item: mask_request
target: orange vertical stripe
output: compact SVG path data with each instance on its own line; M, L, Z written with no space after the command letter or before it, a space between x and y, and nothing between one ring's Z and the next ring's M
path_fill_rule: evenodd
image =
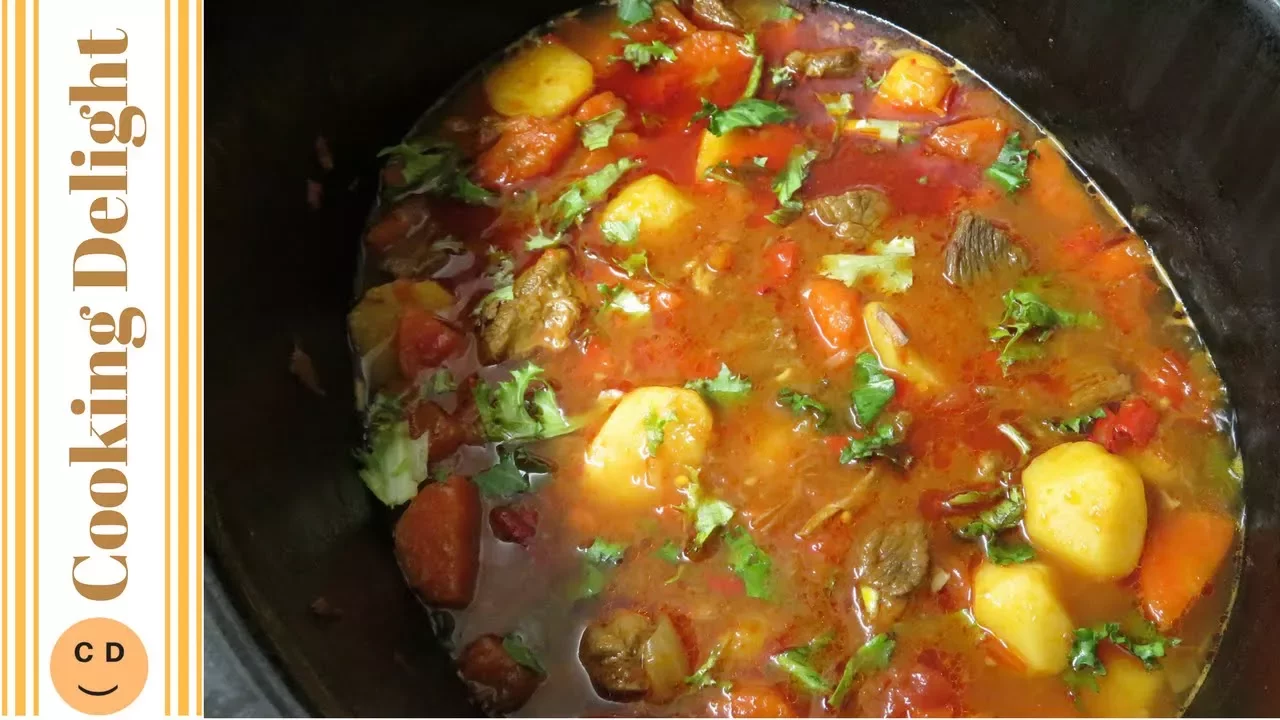
M196 166L196 297L196 377L195 388L196 442L196 586L197 590L195 616L196 628L196 663L195 714L203 716L203 497L203 251L203 0L196 0L196 144L195 148Z
M170 97L171 63L170 0L165 1L165 100L164 116L165 140L165 227L164 231L165 241L165 309L166 327L165 331L164 416L164 480L165 585L164 711L166 715L171 715L171 569L171 479L170 381L171 339L169 329L172 317L170 299L171 208Z
M189 310L189 178L188 174L189 134L188 122L189 84L189 0L180 0L178 7L178 245L178 374L178 536L177 541L178 563L178 669L177 712L181 715L189 714L189 622L190 618L189 589L189 418L188 414L189 382L188 344L189 338L188 314Z
M3 147L3 164L0 168L0 268L0 489L3 493L0 497L0 568L3 595L0 598L0 698L0 715L9 715L8 619L9 615L9 570L7 544L9 475L7 470L9 451L7 414L4 409L7 394L8 356L7 292L4 287L8 276L8 224L9 212L7 171L10 158L8 142L8 119L9 115L7 73L0 70L0 143ZM1 0L0 5L0 58L8 61L8 0Z
M26 512L27 486L25 409L26 405L26 230L26 80L26 0L15 1L15 153L15 338L16 351L15 366L15 508L15 624L14 643L15 671L14 714L23 715L27 712L26 686L27 682L26 582L27 524Z
M39 0L32 0L33 31L32 36L33 60L32 103L33 123L32 190L34 211L32 217L32 257L33 261L32 282L33 292L32 355L33 394L32 401L32 433L33 437L32 472L32 606L32 636L31 640L32 656L31 672L32 682L32 715L39 715L39 676L40 672L39 625L39 442L40 435L39 404L39 300L40 296L39 275L39 40Z

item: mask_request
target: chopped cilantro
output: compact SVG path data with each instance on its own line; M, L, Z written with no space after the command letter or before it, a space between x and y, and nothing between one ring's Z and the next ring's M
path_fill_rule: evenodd
M581 220L594 204L604 199L609 189L629 170L640 163L630 158L624 158L572 183L549 208L549 214L558 235Z
M802 687L811 692L824 695L832 691L830 684L813 665L813 656L828 645L831 639L827 634L815 639L805 646L789 649L771 656L772 663L789 674Z
M655 61L660 60L667 62L675 62L676 54L673 48L660 41L653 41L649 43L630 43L624 46L621 59L631 63L636 71Z
M976 519L960 528L959 535L965 539L993 538L1002 531L1016 527L1021 521L1025 512L1025 500L1021 487L1011 485L1005 492L1006 498L993 507L980 513Z
M1020 133L1016 131L1009 135L996 160L985 172L986 176L1006 191L1011 194L1022 188L1028 183L1027 174L1029 149L1022 149Z
M870 352L863 352L855 358L854 368L853 389L851 393L853 410L858 423L863 427L869 427L893 398L896 390L895 380L885 372L876 355Z
M684 560L683 551L679 545L671 540L667 540L654 554L659 558L671 564L678 564Z
M903 431L897 423L881 422L868 435L862 438L850 438L849 442L842 450L838 461L843 464L848 464L875 456L885 456L890 448L900 443L903 437Z
M653 18L652 0L619 0L617 12L618 18L627 25L635 25Z
M741 399L749 393L753 386L750 379L733 373L723 362L717 377L696 379L686 382L685 387L696 391L705 396L721 401Z
M784 21L792 19L798 16L798 12L792 8L785 2L779 2L772 18L779 21Z
M913 282L911 259L915 254L915 238L899 236L887 241L878 241L870 247L871 254L836 254L823 256L820 271L823 276L838 280L851 287L855 286L863 277L869 277L878 289L887 293L900 293L910 288Z
M546 675L545 669L537 656L529 646L519 632L513 632L506 635L502 641L502 647L515 662L541 675Z
M583 551L584 557L583 573L579 583L577 593L579 598L589 598L599 594L607 583L606 570L618 564L623 558L626 548L625 544L608 542L601 538L596 538L591 545Z
M597 150L607 147L617 126L625 119L625 111L621 109L615 109L581 123L581 140L584 147L589 150Z
M640 298L635 292L621 284L610 285L603 283L597 283L597 289L604 298L604 304L601 311L616 310L625 314L638 316L650 314L650 307L648 303Z
M746 99L754 98L758 90L764 67L764 57L758 50L755 35L749 32L740 45L740 49L745 56L754 58L753 65L741 98Z
M1075 313L1055 308L1046 303L1034 292L1023 290L1010 290L1001 297L1006 310L997 325L988 335L992 342L1004 342L998 361L1006 372L1011 365L1017 361L1037 357L1041 350L1039 345L1047 340L1056 328L1077 326L1086 327L1097 327L1098 319L1091 313ZM1034 345L1017 344L1025 338L1037 344Z
M703 664L697 668L693 674L685 678L685 682L695 690L718 684L716 680L709 675L716 665L726 644L722 642L712 648Z
M646 445L645 449L648 457L654 457L665 439L665 425L678 419L674 412L669 410L661 415L655 409L651 409L644 422L646 437Z
M530 454L521 447L510 448L504 445L498 448L499 463L477 474L473 479L481 493L487 497L507 498L526 492L531 488L529 473L545 472L550 468L544 461Z
M985 551L988 558L997 565L1006 565L1027 562L1036 558L1035 550L1027 543L1005 544L990 538L985 545Z
M401 143L381 150L377 157L390 157L399 162L401 183L392 188L396 196L417 193L453 196L469 204L478 205L489 204L496 198L495 194L477 185L468 178L461 150L452 142L433 140L419 140Z
M627 220L611 220L601 223L601 231L607 243L629 245L634 243L638 237L640 218L634 218Z
M713 135L720 136L736 128L759 127L768 124L782 123L794 117L794 112L777 102L752 98L743 98L726 108L721 108L704 99L702 108L692 116L691 123L705 118L709 118L708 129Z
M1107 414L1103 408L1097 408L1089 412L1057 422L1049 421L1050 428L1056 432L1064 434L1084 434L1089 431L1095 420L1102 419Z
M816 400L810 395L796 391L790 388L782 388L779 392L777 398L778 403L791 409L794 414L799 415L812 412L820 426L825 424L830 418L830 409L824 404Z
M897 643L893 636L881 633L867 641L846 663L840 679L828 699L828 706L837 711L842 707L853 682L858 676L872 671L885 669L889 663Z
M473 391L481 423L486 436L491 440L502 441L544 439L572 432L576 427L566 419L556 400L554 391L544 384L532 391L532 408L527 396L533 383L543 372L542 368L529 362L522 368L512 371L512 378L495 384L483 381L477 384Z
M537 250L560 245L564 239L564 234L557 234L554 236L548 236L540 231L526 240L525 244L526 250Z
M818 155L816 150L806 149L802 146L795 148L783 168L777 176L771 186L779 202L779 208L765 217L773 223L783 225L791 223L803 208L803 203L794 197L800 189L808 174L809 167Z
M768 555L756 545L746 530L739 528L735 531L726 533L724 537L730 568L743 581L746 594L750 597L760 599L769 599L772 594L772 562Z
M642 272L657 281L648 265L648 260L647 251L642 250L640 252L631 254L625 259L617 263L620 268L630 277L635 277Z

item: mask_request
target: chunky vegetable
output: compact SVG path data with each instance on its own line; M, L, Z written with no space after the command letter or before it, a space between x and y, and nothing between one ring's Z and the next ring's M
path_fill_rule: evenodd
M951 75L941 62L929 55L911 50L897 59L880 82L877 92L879 98L899 108L940 112L943 101L952 85Z
M1172 628L1201 594L1225 559L1231 547L1236 528L1231 518L1213 512L1175 509L1156 516L1142 557L1138 578L1138 588L1145 612L1163 631Z
M1025 663L1026 673L1036 675L1052 675L1066 669L1073 625L1057 594L1056 584L1049 567L1033 562L1003 566L984 563L973 576L973 613L975 621L990 632Z
M605 207L600 216L602 228L611 223L638 223L637 237L643 242L652 242L662 231L672 228L688 213L692 211L693 205L682 192L660 175L648 175L629 184ZM675 238L668 239L662 234L664 244L674 242Z
M594 70L589 62L561 44L548 43L532 46L520 51L492 70L484 80L485 92L492 107L503 116L517 116L554 117L568 112L591 91L594 81Z

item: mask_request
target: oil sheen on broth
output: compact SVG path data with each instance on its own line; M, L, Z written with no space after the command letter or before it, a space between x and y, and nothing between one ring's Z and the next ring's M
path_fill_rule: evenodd
M428 609L478 703L491 713L537 715L1145 715L1177 712L1207 665L1234 591L1241 474L1223 389L1211 361L1145 245L1075 175L1059 147L991 88L939 51L872 17L829 5L631 0L577 11L540 28L436 106L403 144L384 150L380 203L365 236L364 293L349 317L369 429L360 476L392 513L397 562Z

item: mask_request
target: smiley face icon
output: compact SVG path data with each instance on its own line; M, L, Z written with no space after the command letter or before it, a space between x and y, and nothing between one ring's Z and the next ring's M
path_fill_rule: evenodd
M115 620L106 618L90 618L74 624L61 635L53 647L50 669L50 676L59 695L73 709L84 714L103 715L118 712L132 703L142 691L148 674L148 661L145 649L139 637L127 626Z

